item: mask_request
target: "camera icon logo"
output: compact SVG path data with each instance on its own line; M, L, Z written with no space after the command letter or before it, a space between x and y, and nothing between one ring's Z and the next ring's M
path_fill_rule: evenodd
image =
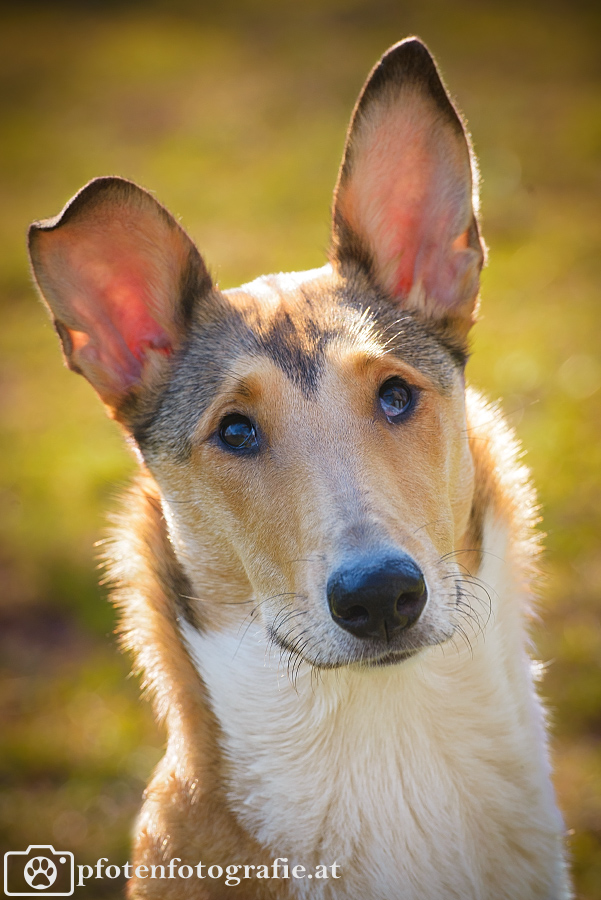
M6 896L25 897L47 896L58 897L72 896L74 889L74 855L68 851L55 851L51 845L30 845L26 851L10 851L4 854L4 890Z

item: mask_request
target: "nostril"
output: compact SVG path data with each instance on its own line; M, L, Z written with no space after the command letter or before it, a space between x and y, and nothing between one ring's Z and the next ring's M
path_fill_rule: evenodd
M404 628L416 621L423 610L426 600L426 587L423 578L420 578L414 587L401 593L397 599L395 607L399 623L399 627Z
M341 612L337 611L337 617L342 620L348 625L352 627L361 627L368 624L369 618L369 611L364 607L359 605L355 605Z
M425 583L422 577L421 577L410 586L405 588L400 594L397 601L397 608L401 608L406 602L409 603L422 598L426 591Z

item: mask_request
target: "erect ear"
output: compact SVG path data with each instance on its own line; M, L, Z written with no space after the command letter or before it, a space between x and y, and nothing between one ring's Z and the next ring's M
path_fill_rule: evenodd
M71 200L57 217L32 224L29 233L30 258L37 283L53 317L68 366L86 377L118 420L127 418L141 393L155 386L169 364L169 357L184 339L194 299L211 289L211 280L196 247L171 215L148 193L131 182L114 176L92 180Z
M370 74L353 113L334 197L332 257L334 264L360 263L368 268L373 279L394 303L449 322L464 337L474 317L483 252L474 211L477 205L475 164L462 123L446 92L429 50L417 38L410 38L390 48Z

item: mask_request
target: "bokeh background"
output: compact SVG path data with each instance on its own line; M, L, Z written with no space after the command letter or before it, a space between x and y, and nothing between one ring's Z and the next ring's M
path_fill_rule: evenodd
M114 641L114 615L97 581L94 544L102 537L105 517L134 463L86 382L62 368L56 339L30 283L24 248L25 229L30 220L55 214L82 183L99 174L122 174L154 190L195 238L222 286L229 287L262 273L322 265L328 241L329 205L351 107L369 68L388 45L413 32L427 41L470 124L482 171L483 228L491 253L483 284L483 316L476 332L468 377L502 403L525 445L544 511L547 583L534 641L547 669L543 690L550 707L557 789L566 818L578 897L601 899L601 631L599 617L601 589L601 353L601 38L596 3L490 0L349 0L166 2L20 4L0 8L0 672L0 843L3 849L25 849L31 841L74 851L79 862L127 860L131 826L148 776L161 754L162 739ZM121 884L104 880L85 890L89 899L120 894Z

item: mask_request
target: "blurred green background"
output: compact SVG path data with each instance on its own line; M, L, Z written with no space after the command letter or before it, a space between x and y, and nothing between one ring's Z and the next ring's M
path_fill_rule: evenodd
M62 368L56 339L29 282L24 232L30 220L55 214L82 183L99 174L122 174L150 188L181 220L198 243L222 286L231 286L265 272L321 266L328 240L329 204L350 111L368 70L388 44L414 32L427 41L470 124L483 175L483 229L491 251L483 288L483 318L476 331L469 378L502 403L525 445L543 505L548 552L542 616L534 631L539 655L548 664L543 690L550 704L557 788L567 821L578 897L601 898L601 630L599 626L601 502L601 257L601 39L596 5L574 2L438 2L434 0L327 0L290 5L272 0L198 2L23 4L0 11L0 616L0 845L24 850L31 841L73 850L81 863L107 856L115 864L127 859L131 824L163 742L115 645L113 613L97 583L94 543L102 536L106 512L133 469L133 460L87 384ZM102 881L86 897L116 896L118 883Z

